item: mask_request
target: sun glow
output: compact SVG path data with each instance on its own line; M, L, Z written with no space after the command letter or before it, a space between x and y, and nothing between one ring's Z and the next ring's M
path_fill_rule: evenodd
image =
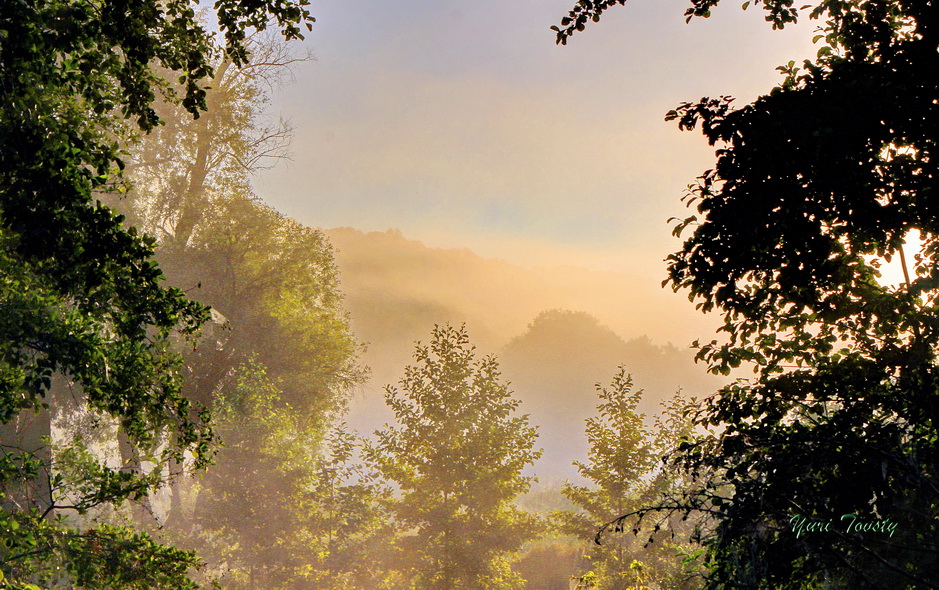
M901 246L902 251L896 251L889 261L879 257L881 277L879 283L885 287L896 288L915 278L915 255L922 250L924 242L918 229L914 228L908 231ZM904 261L906 270L904 272Z

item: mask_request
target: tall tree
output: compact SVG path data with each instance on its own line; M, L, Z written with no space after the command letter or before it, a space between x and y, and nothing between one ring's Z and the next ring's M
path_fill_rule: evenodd
M231 196L215 195L213 203L200 213L201 217L185 250L162 254L169 280L174 284L196 286L191 295L224 315L230 330L226 337L223 365L231 369L255 355L278 382L287 402L296 412L325 431L331 420L343 407L348 389L362 378L362 370L357 363L358 345L349 328L349 319L342 306L342 294L330 244L321 231L306 227L278 213L269 207L240 195ZM220 381L208 383L208 391L200 392L205 403L211 405L209 393ZM208 367L209 363L193 362L192 370L197 373ZM224 378L224 369L218 368L216 379Z
M766 587L923 588L939 586L939 520L939 453L935 397L939 387L938 358L939 217L935 208L939 131L939 83L933 74L939 65L939 6L929 1L827 0L812 8L810 16L824 21L816 41L824 41L816 60L782 66L784 83L751 104L734 110L728 97L683 104L667 116L686 130L699 125L710 143L718 148L716 166L702 175L688 197L697 212L677 225L676 233L692 231L680 251L669 259L672 286L687 290L703 309L723 312L727 339L702 345L698 355L720 373L749 362L757 378L729 386L710 399L700 419L713 433L687 446L679 461L700 478L701 487L679 503L686 509L707 509L714 517L706 535L711 587ZM560 42L608 7L623 2L581 2L557 29ZM801 12L788 1L766 0L761 3L775 29L795 21ZM881 282L879 262L898 258L905 280L896 287ZM715 0L696 0L686 14L707 16Z
M186 290L190 297L208 305L221 314L230 330L223 346L208 343L189 355L187 368L202 391L190 387L186 393L211 407L213 392L230 372L255 355L283 389L291 405L325 430L330 415L343 405L345 392L363 375L356 363L357 348L342 303L338 277L329 243L321 231L305 227L261 203L251 189L252 174L287 154L291 132L284 122L272 124L264 110L271 86L288 76L292 65L309 57L296 57L284 43L269 35L256 34L246 40L249 61L237 69L229 56L221 54L206 93L208 110L195 121L178 105L163 101L156 106L167 123L132 146L128 175L134 185L128 196L114 204L158 238L157 257L170 283Z
M191 298L212 306L216 322L211 333L184 352L185 396L223 414L218 430L224 446L208 475L198 481L180 476L182 466L174 463L163 532L206 557L208 570L218 574L227 587L237 588L263 584L270 588L289 588L350 578L330 571L318 558L323 533L307 514L315 511L307 490L322 485L313 474L328 427L344 409L348 390L364 375L357 363L358 348L345 313L330 245L321 231L303 226L264 205L251 191L252 174L287 155L290 127L270 119L265 109L271 87L289 77L291 65L304 60L274 35L255 33L245 40L249 61L236 68L230 56L217 51L213 77L206 82L206 111L194 121L180 104L162 100L154 106L166 124L131 144L127 172L133 188L112 203L133 222L158 237L156 256L170 284L185 289ZM230 514L231 499L257 498L245 513ZM356 530L348 535L367 545L366 533ZM155 524L145 511L138 511L140 524ZM372 505L355 508L364 514Z
M52 395L74 399L89 412L117 422L128 441L157 463L190 455L198 466L208 461L212 429L179 393L179 358L169 351L172 333L193 334L206 316L205 307L188 301L178 289L164 288L160 271L152 259L154 241L120 225L120 219L97 199L103 192L123 190L121 151L115 139L130 125L148 132L160 122L152 104L156 93L165 92L168 85L150 67L157 63L182 81L182 91L174 95L194 117L204 105L203 80L210 75L210 32L197 22L190 0L123 2L108 0L27 0L0 4L0 306L0 416L5 444L0 462L0 477L4 483L2 571L8 585L62 583L103 588L132 587L187 587L186 572L194 562L190 555L159 547L145 536L105 527L81 531L59 521L44 520L64 499L77 510L149 492L155 486L159 470L144 473L115 470L104 461L85 457L82 484L57 495L58 480L38 437L48 433ZM300 37L300 27L312 21L303 0L297 2L222 0L215 10L227 54L236 66L245 63L244 39L251 29L265 29L272 19L287 37ZM20 502L16 481L49 481L37 499ZM33 412L41 424L23 428ZM51 391L57 381L71 390Z
M529 488L531 478L521 475L522 469L536 460L541 452L534 450L536 431L524 416L515 415L518 404L500 378L497 361L491 356L478 359L464 327L435 326L430 344L416 346L415 364L407 367L399 388L386 387L386 401L394 412L397 424L376 432L377 440L365 450L383 476L398 487L400 494L392 509L406 534L399 539L405 563L409 563L417 587L438 590L517 588L521 583L508 567L507 556L536 534L536 522L511 504L514 499Z
M680 562L675 557L674 537L677 533L687 537L688 530L681 530L678 521L659 523L654 530L635 530L629 535L621 529L615 534L606 534L596 543L598 527L656 501L660 495L672 492L684 482L671 470L663 469L661 457L678 444L679 440L690 433L690 422L681 415L680 408L686 403L679 396L673 399L666 415L657 419L654 430L646 427L643 416L635 410L643 394L642 390L633 391L632 377L621 366L607 388L597 383L597 392L600 402L597 408L598 415L587 419L585 432L589 445L587 462L574 462L588 486L566 483L561 492L577 509L560 512L555 515L560 531L591 543L585 554L588 570L579 579L589 587L608 590L618 589L637 578L635 562L645 565L644 579L671 588L679 588L684 580ZM657 543L646 544L653 537Z
M153 105L163 123L145 136L135 137L127 159L127 174L133 184L133 188L114 205L127 215L132 224L157 237L163 250L181 251L185 249L196 227L218 197L251 196L251 175L259 170L268 168L287 157L292 133L289 124L282 120L273 120L265 110L271 89L289 78L295 64L312 59L309 54L297 54L286 41L266 31L254 33L244 41L249 58L238 68L220 46L213 46L213 76L206 81L205 93L206 109L195 121L178 101L160 100ZM182 92L182 87L176 84L171 86L175 92Z

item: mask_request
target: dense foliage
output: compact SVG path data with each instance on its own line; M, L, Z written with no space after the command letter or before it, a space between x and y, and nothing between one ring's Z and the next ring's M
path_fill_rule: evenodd
M389 492L355 458L358 442L342 423L335 427L321 446L319 428L312 428L295 414L284 410L284 394L270 374L253 361L235 370L233 386L224 388L215 401L216 426L225 444L218 454L216 466L185 494L183 505L193 510L183 539L196 547L207 564L207 572L228 589L275 588L293 589L372 588L383 576L383 546L391 535L390 524L383 507Z
M154 545L148 537L102 526L81 531L63 519L50 518L56 506L79 510L149 493L159 484L161 470L152 466L189 457L196 468L208 462L213 435L205 419L180 392L180 359L169 349L173 334L192 335L208 315L205 308L162 284L162 274L152 258L155 241L121 225L120 218L98 200L104 193L124 190L122 153L118 138L134 127L147 132L160 123L152 104L158 93L180 102L193 117L204 107L203 79L212 74L210 32L197 20L190 0L126 2L107 0L26 0L0 3L0 409L4 446L0 472L5 543L1 552L6 585L69 583L90 587L185 587L193 556ZM118 424L122 445L137 464L147 458L151 469L115 469L103 460L85 460L79 484L60 488L64 480L54 470L48 444L53 416L68 411L83 412L99 425ZM246 62L244 39L251 29L264 29L272 19L288 38L300 36L300 27L313 20L300 2L224 0L215 5L226 53L237 66ZM171 72L183 89L174 93L152 66Z
M294 588L314 583L327 587L320 573L328 569L316 548L326 532L310 516L312 490L327 485L318 478L316 465L325 459L320 445L331 423L342 413L348 392L364 373L357 363L358 346L349 330L331 247L321 231L305 227L261 203L251 190L252 173L284 155L291 137L287 126L268 124L264 111L268 91L299 61L282 41L265 34L247 38L248 61L237 69L229 56L219 57L206 93L207 112L194 121L181 105L161 100L155 106L166 124L132 144L128 167L133 190L113 204L159 240L156 256L170 283L185 289L191 298L212 306L215 322L197 344L184 352L186 383L182 393L218 413L218 432L223 444L213 468L197 483L177 476L170 488L165 533L199 552L227 587ZM251 499L245 510L232 512L231 504ZM372 501L364 495L362 510Z
M714 433L686 446L679 462L700 478L701 488L684 499L683 508L711 510L713 528L707 533L710 588L768 587L923 588L939 585L937 431L939 275L939 218L934 205L939 127L939 85L934 75L939 62L939 7L930 1L832 0L812 6L811 16L823 21L817 60L783 66L784 83L753 103L735 110L727 97L684 104L667 116L685 129L700 128L717 151L717 163L690 188L689 201L697 212L677 225L676 233L691 232L681 251L670 258L670 281L676 289L686 289L704 310L721 310L727 338L702 345L698 355L720 373L750 363L758 377L724 388L704 409L699 421ZM612 4L583 1L557 30L560 42ZM788 2L766 1L767 19L777 28L795 20L800 12ZM883 284L880 263L897 258L905 276L898 286ZM707 16L714 0L696 1L687 14Z
M253 356L278 380L291 405L324 431L330 415L343 403L347 388L362 377L356 361L357 345L350 333L330 244L319 230L305 227L261 203L250 187L253 173L286 155L291 133L286 124L271 124L263 110L271 87L289 74L291 66L306 59L296 57L283 42L268 35L255 35L245 41L249 60L238 69L226 55L219 58L205 96L209 108L197 121L189 117L181 105L161 100L155 106L167 123L132 145L128 175L134 185L126 197L112 203L137 225L158 237L157 257L171 284L184 288L191 298L212 306L228 329L223 345L207 343L188 356L188 372L199 387L187 387L187 393L211 407L212 393L233 369Z

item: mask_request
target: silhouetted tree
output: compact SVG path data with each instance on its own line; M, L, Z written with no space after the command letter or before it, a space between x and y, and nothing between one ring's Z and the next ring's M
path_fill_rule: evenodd
M702 309L724 313L726 339L701 345L698 356L719 373L750 363L758 377L731 385L709 400L698 421L712 433L686 446L677 461L698 478L699 488L676 504L684 510L704 510L714 517L705 533L710 588L923 588L939 586L938 521L933 517L939 509L939 436L935 397L939 388L938 331L939 225L935 199L939 129L939 83L933 73L939 65L939 6L929 1L830 1L813 6L810 17L822 20L817 59L781 67L783 83L751 104L735 109L728 97L683 104L667 115L684 129L699 127L717 149L717 163L690 188L689 202L697 211L676 226L676 233L693 232L669 262L670 281L676 289L687 289ZM581 2L556 30L560 42L617 2ZM788 1L760 1L775 29L795 21L801 12ZM879 265L897 256L905 279L898 287L881 283ZM716 0L696 0L685 14L707 16ZM794 530L801 518L828 525L811 535ZM852 519L877 525L857 531ZM909 261L903 241L913 238L906 247L918 250Z

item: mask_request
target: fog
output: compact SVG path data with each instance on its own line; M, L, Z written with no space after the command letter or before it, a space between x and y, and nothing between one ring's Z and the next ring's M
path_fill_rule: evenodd
M497 355L505 378L540 432L538 443L546 453L533 470L545 482L577 476L571 461L585 459L584 419L593 414L597 401L594 384L608 382L621 364L634 375L635 387L646 392L641 409L650 416L660 411L659 404L681 390L685 395L701 397L716 390L720 380L708 375L704 365L693 363L692 339L713 333L716 321L695 312L685 298L635 275L565 266L527 268L496 259L485 259L468 250L433 249L396 231L364 233L347 227L326 231L333 247L351 326L357 338L367 346L362 360L370 369L368 381L353 394L349 424L367 434L391 418L383 397L385 385L396 385L413 354L416 341L426 341L434 324L464 324L481 353Z

